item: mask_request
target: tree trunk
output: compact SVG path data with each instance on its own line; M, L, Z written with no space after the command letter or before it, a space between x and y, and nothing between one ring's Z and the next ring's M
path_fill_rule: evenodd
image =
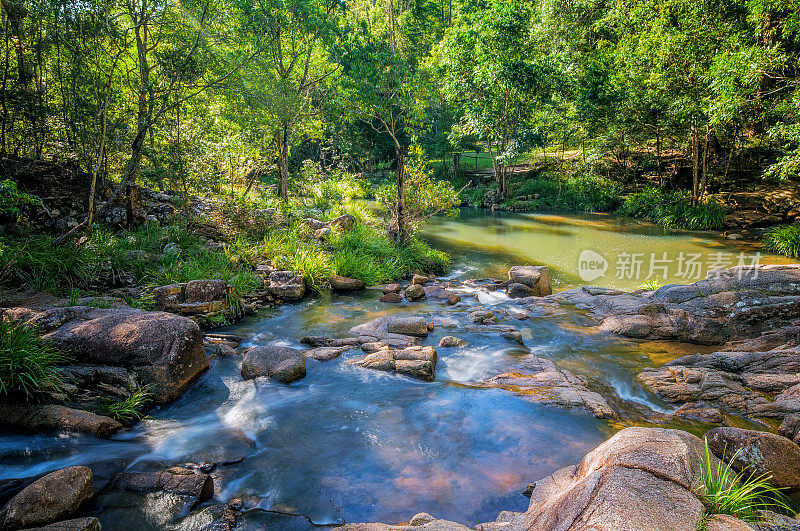
M691 146L692 168L693 181L692 182L692 200L693 204L697 204L699 192L700 165L699 144L699 137L697 127L693 125L691 128Z
M709 141L710 127L706 124L706 131L703 148L702 163L702 168L701 173L702 177L701 182L701 197L705 198L708 194L709 177L708 170L708 155Z
M288 163L289 137L291 126L290 122L284 122L283 126L280 157L279 180L279 187L278 185L280 199L285 203L288 201Z
M396 145L397 159L397 179L396 186L397 190L396 199L396 217L394 231L394 238L396 242L401 244L406 242L408 235L406 223L405 200L405 173L404 154L401 145Z

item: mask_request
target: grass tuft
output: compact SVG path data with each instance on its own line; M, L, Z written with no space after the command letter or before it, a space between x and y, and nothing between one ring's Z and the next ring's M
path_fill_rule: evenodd
M703 204L693 205L687 193L681 191L667 192L654 187L648 187L643 190L628 196L620 208L616 211L615 215L642 218L668 227L695 230L708 230L717 229L723 226L725 222L725 212L723 207L714 201L709 201Z
M140 420L144 417L143 410L151 400L151 395L145 386L134 390L127 398L116 401L109 401L100 408L101 413L124 423L129 423Z
M789 225L783 225L773 228L764 235L763 244L766 250L780 254L796 258L800 258L800 223L796 223Z
M27 397L44 390L56 390L61 386L62 381L57 371L57 366L67 361L66 357L59 353L37 335L36 330L30 326L3 320L0 324L0 394L24 393Z
M787 498L780 489L769 484L772 475L748 475L743 471L737 474L729 464L719 460L714 467L707 439L705 439L702 476L702 484L695 492L706 503L708 515L717 514L724 514L733 516L749 522L764 521L757 512L767 510L793 514ZM734 461L741 451L737 451L728 461Z

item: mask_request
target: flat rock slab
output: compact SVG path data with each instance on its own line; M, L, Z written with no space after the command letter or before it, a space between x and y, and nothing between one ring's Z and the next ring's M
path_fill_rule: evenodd
M208 474L181 467L173 467L168 469L155 472L122 472L115 475L108 485L108 489L114 491L144 493L162 491L190 496L201 502L210 499L214 493L214 486L212 477Z
M304 354L306 358L310 358L319 361L328 361L341 355L345 351L355 347L350 346L345 346L341 347L319 347L305 351Z
M147 385L155 403L166 403L178 397L208 366L200 330L197 324L190 319L164 312L153 312L131 309L104 309L74 306L37 309L23 307L0 309L0 317L26 323L37 327L54 347L68 355L76 362L123 367L134 373L141 384Z
M435 377L435 369L437 361L437 353L433 347L412 346L404 349L388 349L378 350L362 358L349 360L348 363L371 369L393 372L426 381L433 381Z
M273 346L252 347L245 353L241 369L242 379L252 379L262 375L284 383L288 383L303 378L306 374L306 361L302 351L283 346L271 345Z
M62 520L70 516L85 502L93 496L93 475L91 470L84 466L72 466L52 472L28 485L11 500L4 510L3 528L16 529L42 525Z
M101 531L101 525L99 520L95 517L84 517L74 519L64 520L39 527L27 528L27 531Z
M410 344L414 344L418 337L426 337L429 332L427 323L423 317L419 316L389 316L377 318L349 329L349 333L359 336L359 343L366 342L360 338L373 338L379 340L395 339L408 341Z
M598 418L608 418L617 416L603 396L587 388L588 382L585 378L579 377L566 370L560 369L549 359L541 358L531 354L524 358L522 364L525 372L512 372L504 373L484 381L484 386L501 388L515 393L531 401L555 406L567 409L578 409L589 413Z
M18 404L3 406L3 428L26 433L32 433L44 431L58 431L88 433L102 438L106 438L123 428L121 423L112 418L86 411L53 404Z

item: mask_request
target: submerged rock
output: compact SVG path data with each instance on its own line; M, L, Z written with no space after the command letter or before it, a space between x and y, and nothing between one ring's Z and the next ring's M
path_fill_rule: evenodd
M28 531L101 531L100 521L95 517L84 517L82 518L71 519L52 523L41 527L27 528Z
M771 476L769 483L776 487L800 491L800 446L784 437L766 432L729 427L720 427L710 430L705 434L710 450L719 458L729 462L736 471L746 470L748 474Z
M306 374L306 364L305 357L301 351L287 347L275 345L259 347L252 347L245 353L241 369L242 379L252 379L259 376L265 376L284 383L288 383L303 378Z
M453 336L445 336L441 338L441 339L438 345L440 347L449 347L447 348L467 346L467 341Z
M304 354L306 358L310 358L319 361L328 361L341 355L345 351L352 348L352 346L344 346L340 347L319 347L305 351Z
M402 297L399 293L389 292L391 293L386 293L379 297L379 302L392 303L402 303Z
M54 471L35 481L26 487L13 498L4 509L3 528L10 529L18 529L47 524L58 521L70 516L85 502L93 496L93 478L92 471L86 466L73 466Z
M511 372L498 375L487 380L484 384L489 387L496 387L508 390L534 402L551 405L568 409L577 409L588 412L598 418L608 418L616 415L604 397L597 393L588 389L588 382L585 378L579 377L566 370L560 369L550 360L530 354L524 358L522 365L526 372Z
M484 323L482 324L495 323L496 321L495 315L492 311L484 310L476 310L469 313L469 318L471 322L478 323Z
M412 346L404 349L386 349L378 350L360 359L347 360L352 364L367 368L385 371L392 371L415 378L427 381L433 381L435 377L435 369L437 361L437 353L433 347Z

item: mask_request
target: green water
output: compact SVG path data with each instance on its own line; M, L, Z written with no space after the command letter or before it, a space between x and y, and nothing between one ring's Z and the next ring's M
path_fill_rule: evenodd
M570 215L489 213L483 210L464 209L458 219L437 219L423 232L426 239L434 246L450 253L453 258L453 275L460 276L505 278L509 266L528 263L549 266L555 290L589 284L629 290L638 288L650 277L661 285L673 283L690 283L704 278L710 269L738 265L740 258L749 266L760 250L756 244L726 239L713 233L672 230L630 219L601 214ZM579 257L584 250L591 250L605 258L609 266L604 276L585 281L579 274ZM762 253L758 260L761 264L793 263L789 258Z

